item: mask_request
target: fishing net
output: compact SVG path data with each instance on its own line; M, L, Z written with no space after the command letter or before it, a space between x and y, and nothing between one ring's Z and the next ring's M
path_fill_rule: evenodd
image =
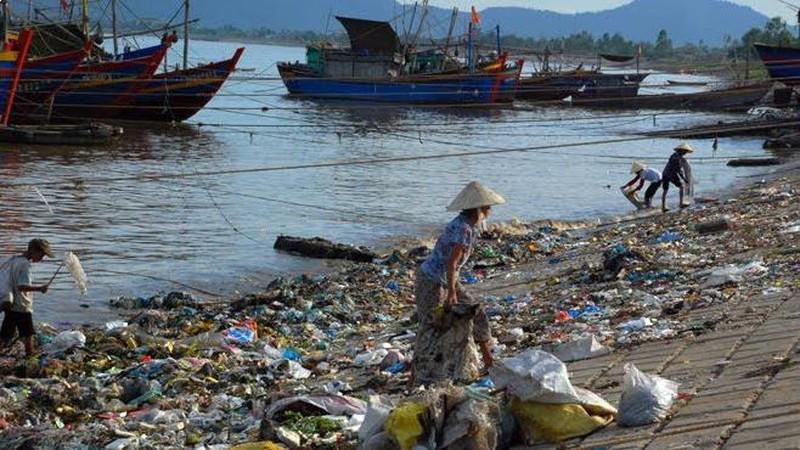
M79 259L74 253L67 251L69 252L65 252L64 264L72 276L76 284L82 295L86 294L88 289L87 286L88 279Z

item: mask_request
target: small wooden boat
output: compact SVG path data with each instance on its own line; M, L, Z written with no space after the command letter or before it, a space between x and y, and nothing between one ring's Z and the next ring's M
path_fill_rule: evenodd
M103 145L112 143L114 138L124 133L122 128L96 123L77 125L20 125L0 126L0 143L6 143L40 145L74 145L78 146Z
M532 76L520 78L519 87L517 98L526 100L541 101L550 101L561 100L571 96L575 98L607 98L630 97L637 95L641 82L650 74L644 73L605 73L595 70L578 70L534 74Z
M709 82L699 81L685 81L671 80L667 80L667 83L672 86L707 86Z
M640 95L631 97L611 98L572 98L572 104L576 106L600 108L621 109L654 109L658 110L671 109L709 110L716 111L740 111L747 110L764 98L771 88L771 83L696 93L680 94Z

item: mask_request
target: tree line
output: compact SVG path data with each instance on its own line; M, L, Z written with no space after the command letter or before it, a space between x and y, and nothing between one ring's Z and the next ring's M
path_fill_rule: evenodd
M674 44L667 30L659 30L650 41L636 41L628 39L619 33L606 33L597 37L587 31L554 38L538 38L522 37L511 34L501 35L501 47L511 49L541 52L548 51L554 54L586 56L598 54L635 55L640 51L643 58L650 60L668 60L672 59L695 60L728 58L733 59L745 59L748 51L753 52L752 44L758 42L776 45L800 46L800 41L783 19L778 17L770 19L762 28L753 28L738 38L726 35L721 46L711 46L701 41L694 43ZM273 30L268 28L244 29L233 26L224 26L216 28L193 27L192 34L197 38L213 40L240 40L254 42L306 45L312 43L325 42L345 46L348 42L346 34L341 32L323 34L311 31L301 31ZM478 34L475 42L482 47L495 47L496 37L492 31L483 31Z

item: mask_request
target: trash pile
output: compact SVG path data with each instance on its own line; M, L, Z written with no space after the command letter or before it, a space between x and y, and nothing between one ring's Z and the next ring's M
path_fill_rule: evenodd
M628 367L622 403L616 407L569 382L564 363L594 357L643 342L703 333L725 324L725 307L764 293L798 288L800 219L795 179L781 179L742 190L736 199L702 205L691 210L600 227L513 223L498 225L485 231L461 280L477 298L483 298L496 340L492 348L498 362L490 377L468 385L416 387L409 384L415 329L413 296L415 267L428 251L423 248L395 252L373 263L349 263L333 274L276 279L265 291L221 303L209 303L182 292L145 298L125 297L110 301L122 317L103 326L60 329L38 325L40 356L25 360L20 342L0 354L0 448L194 448L198 449L251 448L412 448L420 442L443 448L492 448L522 435L527 442L558 442L589 433L615 420L632 425L663 419L674 399L675 385ZM687 320L689 311L709 311L701 320Z

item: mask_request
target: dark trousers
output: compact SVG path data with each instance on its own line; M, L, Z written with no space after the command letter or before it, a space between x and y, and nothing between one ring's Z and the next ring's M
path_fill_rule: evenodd
M645 193L645 203L646 205L650 205L653 197L654 197L659 188L661 187L662 183L660 182L652 182L654 183L650 183Z

